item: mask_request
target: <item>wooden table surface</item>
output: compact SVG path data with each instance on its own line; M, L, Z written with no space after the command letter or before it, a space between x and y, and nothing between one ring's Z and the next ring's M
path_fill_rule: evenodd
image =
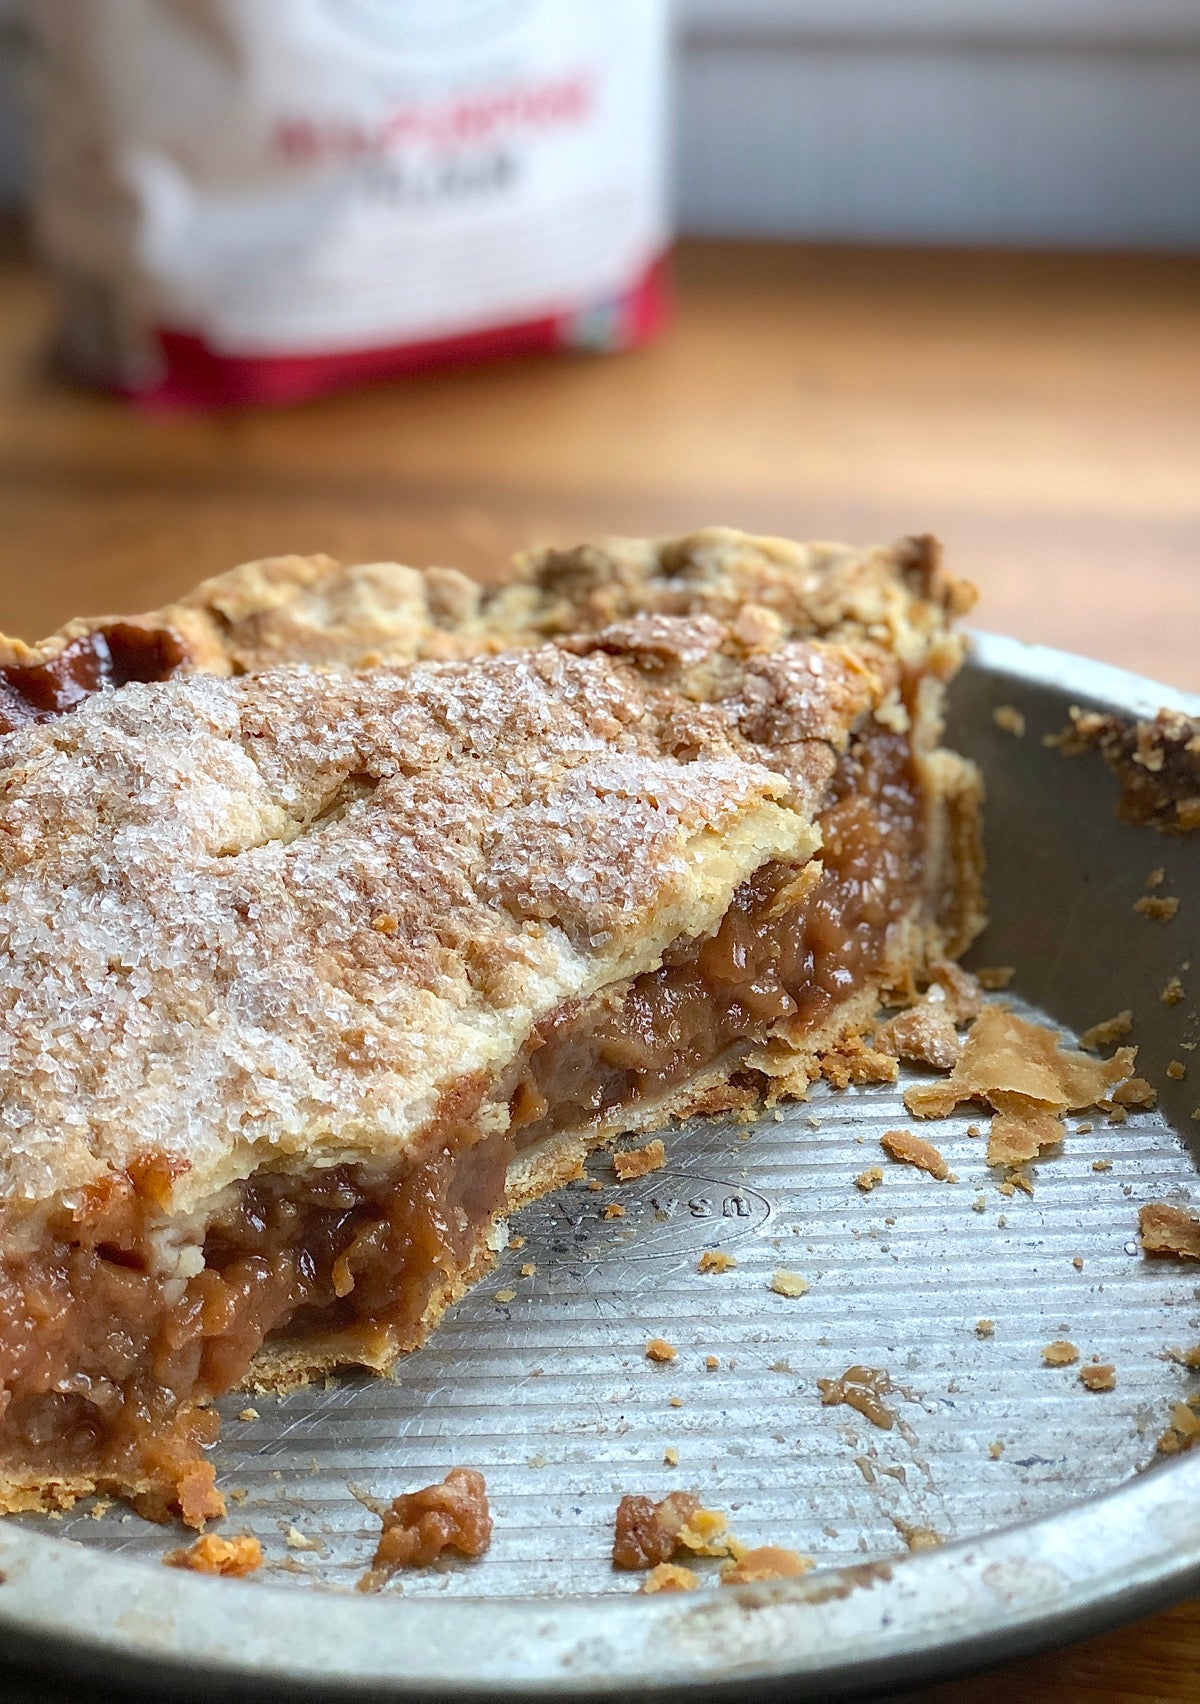
M694 244L680 254L677 322L659 345L620 358L538 362L428 377L276 413L153 419L54 383L42 357L51 314L44 286L12 240L0 258L0 629L34 638L74 613L149 608L202 577L259 554L323 550L344 558L450 563L495 579L517 546L607 532L662 532L717 521L774 533L867 541L932 529L982 592L978 624L1093 655L1191 690L1200 690L1200 260L962 255ZM966 1704L1025 1696L1052 1703L1200 1699L1200 1603L1094 1641L927 1695Z

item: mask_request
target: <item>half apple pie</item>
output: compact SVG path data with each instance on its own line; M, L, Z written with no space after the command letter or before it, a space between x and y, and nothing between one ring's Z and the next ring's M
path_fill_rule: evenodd
M7 654L11 728L0 747L0 1508L59 1507L96 1490L199 1524L222 1511L204 1449L216 1433L213 1399L242 1382L282 1387L345 1365L389 1371L492 1260L506 1210L576 1175L588 1147L673 1117L803 1092L823 1058L867 1026L881 996L962 949L981 924L976 772L939 745L942 686L961 655L932 566L876 554L857 607L824 568L801 597L798 565L773 560L751 596L730 567L721 596L660 596L647 570L624 600L589 606L577 583L528 593L521 622L408 619L406 667L341 640L318 657L298 642L248 657L233 613L207 659L183 616L81 625L45 647ZM36 677L58 656L114 658L114 626L158 635L171 666L79 671L70 705ZM784 548L721 533L702 548L750 559ZM348 571L325 567L323 597L353 600Z

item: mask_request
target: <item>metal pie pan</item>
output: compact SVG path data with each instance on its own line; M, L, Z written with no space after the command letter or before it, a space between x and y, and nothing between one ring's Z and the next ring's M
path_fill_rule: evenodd
M950 740L980 761L987 779L991 925L975 959L1018 967L1011 997L1073 1031L1131 1007L1141 1071L1161 1089L1159 1107L1113 1128L1097 1113L1034 1171L1034 1197L999 1195L967 1116L928 1127L959 1176L949 1185L885 1163L885 1183L865 1196L853 1176L879 1159L878 1132L906 1119L893 1088L825 1093L753 1128L696 1122L670 1134L667 1170L611 1195L578 1186L527 1209L513 1224L524 1239L390 1384L353 1380L249 1408L227 1399L219 1479L239 1492L225 1529L257 1532L273 1563L252 1581L210 1580L160 1566L179 1536L103 1508L0 1527L0 1630L5 1656L33 1673L212 1694L335 1693L382 1698L714 1693L846 1695L948 1675L1084 1634L1186 1596L1200 1585L1200 1453L1167 1460L1154 1452L1172 1403L1196 1387L1167 1351L1200 1338L1198 1269L1139 1255L1135 1209L1145 1199L1200 1203L1192 1109L1200 1096L1200 1025L1185 966L1200 985L1200 871L1194 847L1115 820L1116 785L1098 759L1066 760L1042 743L1076 704L1137 716L1200 702L1085 659L981 634L953 694ZM815 1555L817 1570L798 1580L646 1598L606 1562L618 1495L686 1486L725 1510L747 1542L789 1544ZM377 1597L350 1592L378 1526L362 1503L438 1478L455 1463L486 1471L498 1531L483 1561L411 1577ZM898 1423L889 1433L818 1401L814 1378L862 1361L890 1368ZM1117 1389L1090 1395L1068 1369L1044 1367L1038 1345L1063 1335L1118 1367ZM1133 911L1153 866L1182 904L1168 925ZM810 1293L789 1301L769 1288L775 1267L803 1270ZM736 1269L716 1278L695 1272L699 1250L735 1251ZM680 1347L676 1364L651 1366L643 1343L660 1332ZM1023 738L993 720L1000 705L1025 716ZM1159 995L1176 974L1189 995L1170 1006ZM903 1542L929 1531L943 1543L911 1554ZM1193 1080L1166 1077L1177 1057Z

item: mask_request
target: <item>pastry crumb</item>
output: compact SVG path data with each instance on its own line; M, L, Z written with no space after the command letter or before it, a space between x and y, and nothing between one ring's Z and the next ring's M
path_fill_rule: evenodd
M1200 1392L1172 1406L1170 1423L1157 1441L1157 1452L1166 1455L1176 1454L1200 1446Z
M1026 729L1025 717L1015 706L1004 704L994 708L992 712L992 720L997 727L1019 738L1024 736Z
M1145 1078L1135 1076L1113 1090L1111 1098L1116 1105L1128 1109L1151 1109L1157 1104L1157 1092Z
M519 1276L523 1278L532 1278L536 1273L536 1263L531 1261L523 1263L519 1269Z
M1180 901L1177 896L1163 896L1144 894L1135 901L1133 909L1144 916L1164 923L1172 920L1178 912Z
M713 1371L718 1369L720 1364L719 1359L716 1355L709 1354L705 1356L704 1363L705 1369L709 1371Z
M645 1356L651 1360L660 1363L668 1363L675 1360L678 1352L676 1347L662 1337L656 1337L649 1340L645 1347Z
M602 1192L604 1186L601 1180L596 1178L592 1178L587 1181L587 1188L590 1192L597 1193Z
M516 1299L516 1291L510 1288L505 1288L495 1293L494 1299L497 1304L505 1305Z
M857 1175L854 1180L856 1187L864 1193L869 1193L883 1182L883 1173L881 1167L875 1166L865 1170Z
M768 1545L745 1551L740 1557L723 1565L720 1571L720 1584L728 1586L801 1576L815 1566L813 1558L784 1547Z
M1176 1059L1172 1059L1167 1065L1166 1074L1169 1079L1176 1081L1182 1081L1186 1076L1186 1067L1184 1063Z
M1185 991L1181 979L1176 975L1172 975L1162 989L1160 995L1160 1000L1165 1006L1173 1007L1181 1002L1185 996Z
M1200 1261L1200 1216L1190 1209L1177 1207L1168 1203L1152 1202L1140 1208L1138 1217L1140 1238L1143 1249L1147 1254Z
M976 1321L975 1334L980 1338L990 1338L994 1336L995 1330L995 1320L988 1318L982 1318Z
M1165 880L1165 868L1160 866L1151 870L1146 877L1144 886L1148 889L1154 889L1160 887Z
M1005 1441L1002 1439L996 1439L991 1442L988 1447L989 1455L993 1460L998 1460L1002 1458L1005 1448Z
M778 1268L773 1274L768 1287L774 1292L790 1299L798 1299L809 1292L809 1282L799 1273Z
M1088 1391L1097 1392L1112 1390L1116 1385L1116 1368L1111 1364L1094 1362L1083 1365L1079 1370L1078 1379Z
M1072 1258L1071 1263L1075 1270L1082 1272L1084 1269L1084 1260L1082 1256L1077 1255Z
M601 1211L601 1216L606 1222L626 1217L626 1211L623 1205L615 1202L605 1204Z
M164 1565L214 1576L241 1578L253 1573L263 1565L264 1557L259 1540L251 1535L237 1535L226 1538L216 1534L204 1534L187 1547L169 1552L163 1558Z
M1099 1173L1106 1172L1112 1169L1113 1163L1111 1159L1105 1158L1101 1158L1092 1162L1092 1171Z
M987 1202L985 1193L981 1192L976 1195L972 1205L972 1211L979 1213L986 1211Z
M677 1448L673 1446L667 1446L664 1451L663 1461L665 1466L674 1467L679 1466L679 1453Z
M1004 990L1008 988L1015 976L1016 970L1014 966L998 966L977 969L974 973L976 979L983 990L991 992Z
M1079 1351L1076 1345L1065 1339L1058 1339L1044 1346L1041 1352L1043 1360L1047 1366L1060 1367L1073 1364L1079 1360Z
M639 1589L642 1594L652 1594L664 1592L694 1591L700 1587L699 1575L682 1564L660 1563L650 1570Z
M319 1551L322 1547L319 1541L305 1535L294 1525L289 1525L285 1537L285 1541L289 1549L300 1551Z
M910 1165L929 1174L939 1180L947 1180L949 1176L949 1167L941 1152L934 1146L906 1130L892 1130L884 1133L880 1140L885 1152L895 1161Z
M703 1251L698 1262L697 1269L700 1273L723 1273L737 1267L737 1259L723 1250L715 1249Z
M261 1419L260 1412L252 1406L248 1406L239 1412L238 1417L239 1421L245 1422L249 1423Z
M1086 1051L1094 1051L1112 1044L1130 1034L1133 1027L1133 1015L1131 1009L1124 1009L1113 1017L1100 1021L1079 1035L1079 1046Z
M613 1155L613 1166L619 1179L623 1182L639 1178L664 1167L666 1163L665 1147L661 1139L657 1138L639 1148L618 1152Z
M954 1022L943 1001L934 1002L927 999L894 1016L875 1031L874 1040L877 1047L908 1061L926 1064L938 1069L951 1070L958 1060L962 1046Z

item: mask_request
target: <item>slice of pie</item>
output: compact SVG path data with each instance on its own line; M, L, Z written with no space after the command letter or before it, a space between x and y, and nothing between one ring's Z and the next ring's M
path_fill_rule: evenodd
M545 558L521 591L560 643L368 672L256 669L228 612L225 649L203 658L187 618L86 625L8 664L13 727L0 745L0 1508L58 1507L99 1489L198 1524L222 1511L203 1447L215 1434L212 1398L242 1382L281 1387L349 1363L386 1371L489 1264L505 1210L575 1175L589 1145L681 1115L804 1090L825 1054L867 1024L882 992L960 950L979 927L978 782L972 767L938 747L942 683L960 655L929 567L883 558L859 577L860 603L828 577L827 639L795 638L817 593L789 596L786 547L702 534L715 566L678 615L659 610L663 547L646 547L626 603L602 609L574 582L560 620ZM82 674L67 717L44 672L76 644L77 657L136 656L138 666ZM177 679L137 681L157 671L119 628L154 634ZM498 639L461 621L437 628L463 651L489 651ZM284 654L330 665L368 660L346 643L317 658L295 643ZM725 553L751 564L761 598L742 597ZM522 617L502 643L528 643L537 624ZM434 648L415 611L409 653ZM327 604L348 572L321 568ZM174 610L215 607L210 587Z

